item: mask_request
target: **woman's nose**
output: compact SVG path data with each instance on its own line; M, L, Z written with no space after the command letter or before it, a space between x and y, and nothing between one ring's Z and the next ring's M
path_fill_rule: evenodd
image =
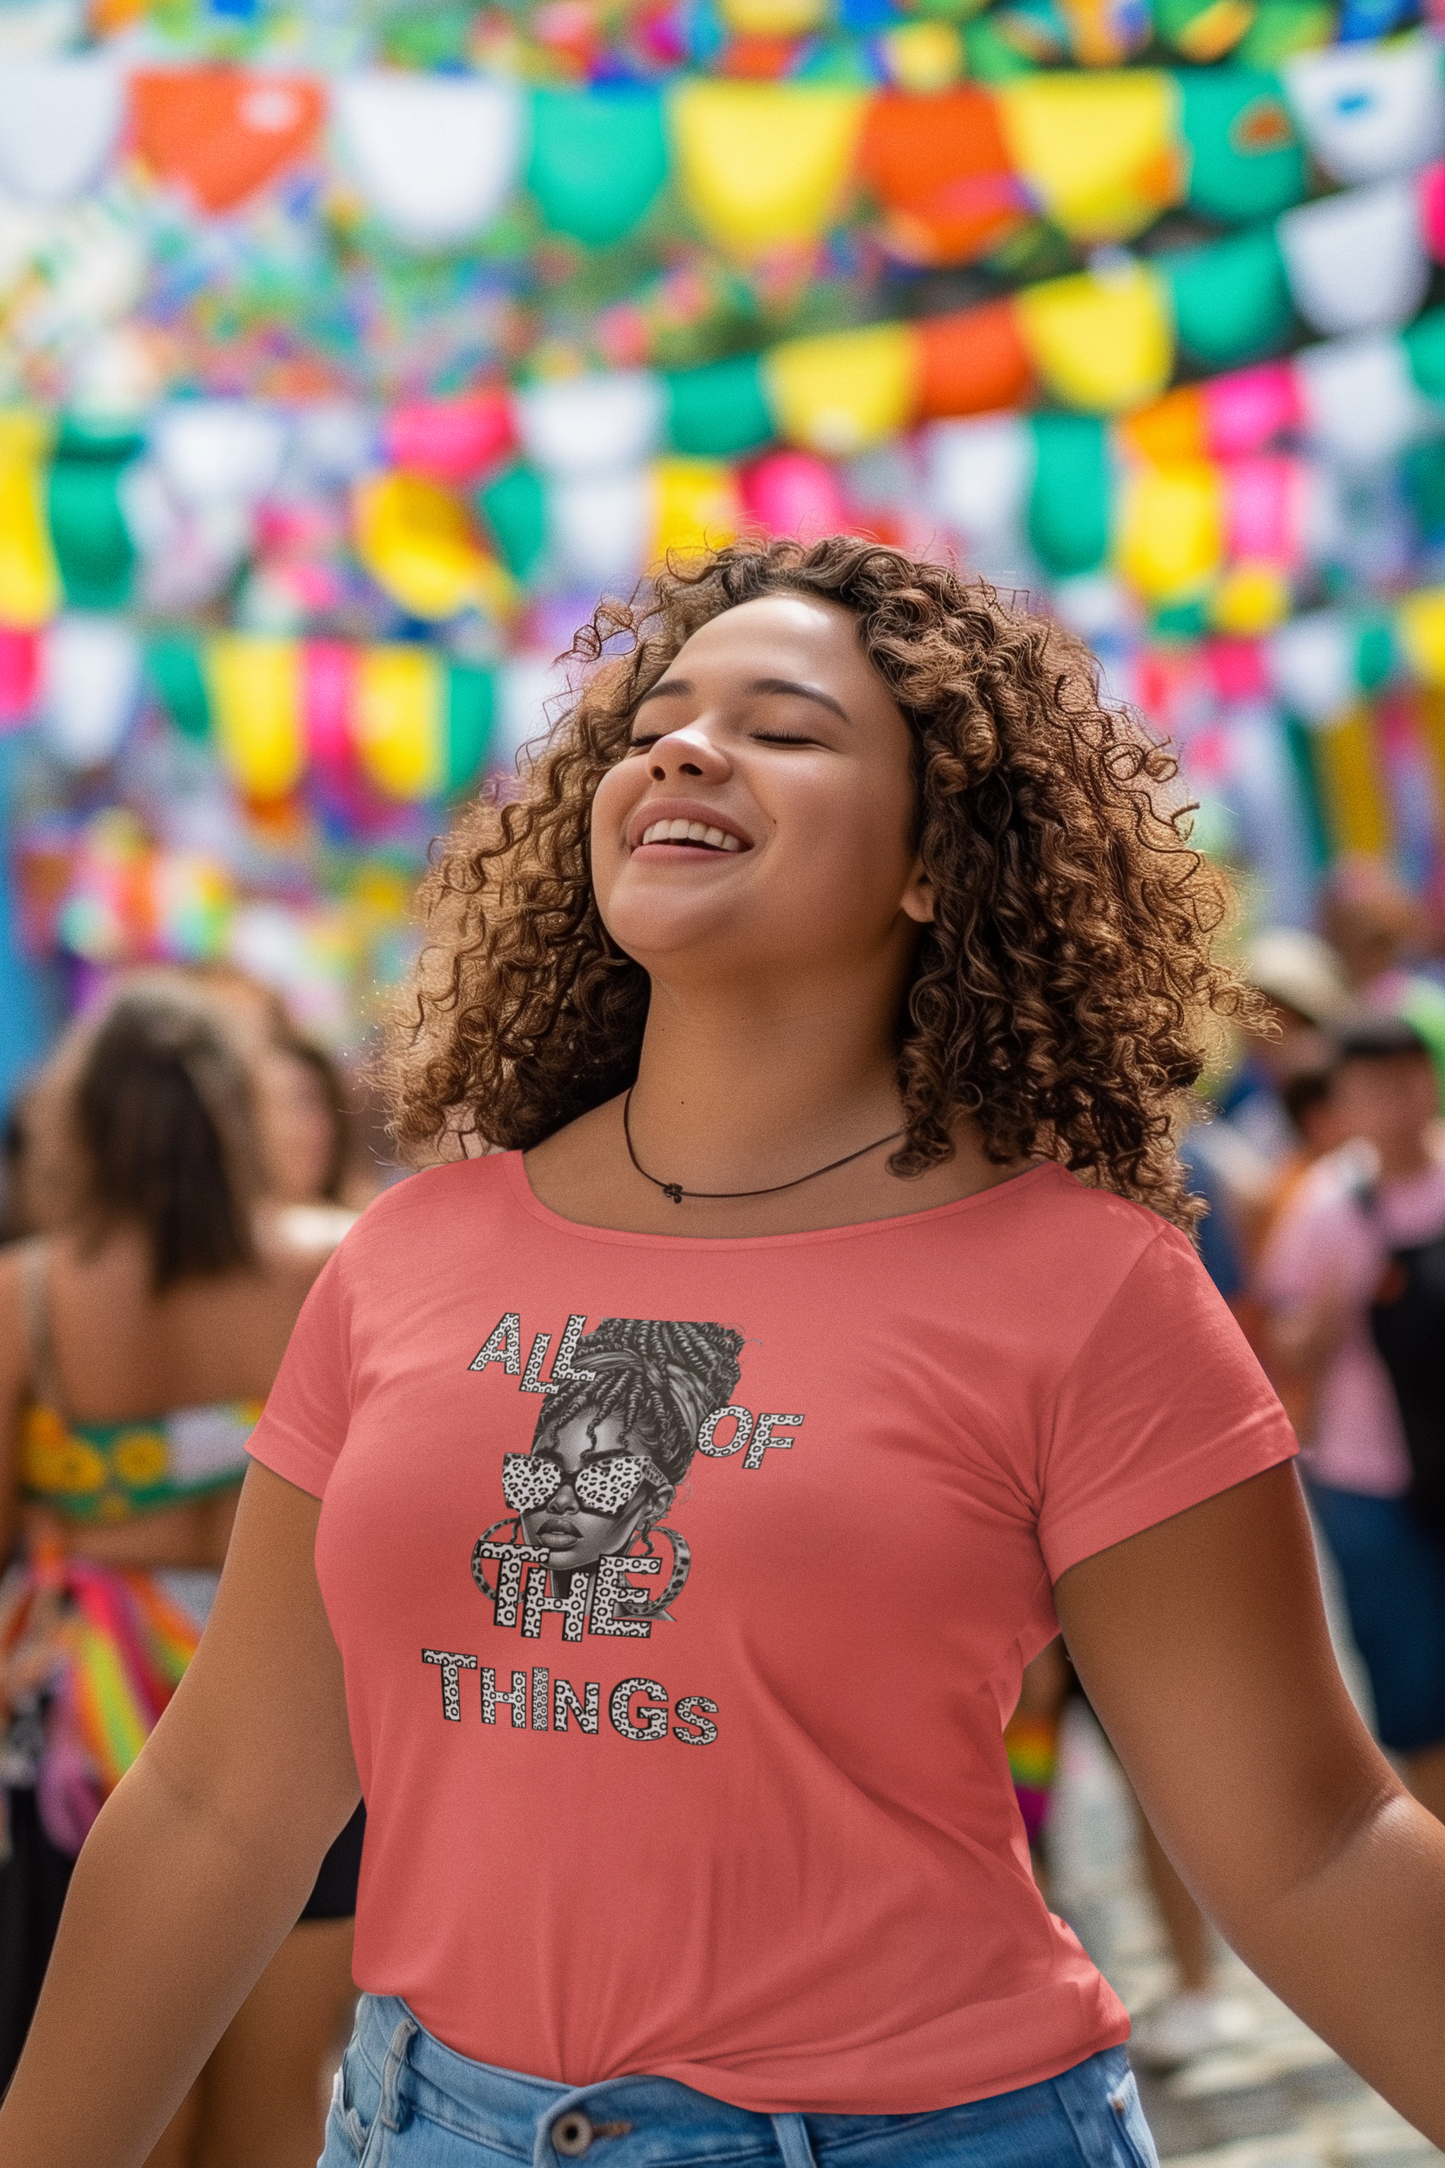
M662 782L679 777L716 782L725 780L730 773L730 762L708 732L694 725L670 733L658 740L651 750L648 770L652 780Z

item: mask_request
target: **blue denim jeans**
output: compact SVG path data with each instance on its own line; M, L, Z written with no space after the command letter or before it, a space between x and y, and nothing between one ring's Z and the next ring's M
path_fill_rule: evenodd
M933 2112L887 2115L760 2113L729 2106L672 2079L631 2075L576 2089L472 2061L446 2048L420 2027L400 1999L362 1996L351 2044L336 2083L320 2168L563 2168L585 2156L588 2168L827 2168L932 2168L932 2163L984 2168L1157 2168L1157 2159L1124 2048L1105 2050L1053 2079L987 2099Z

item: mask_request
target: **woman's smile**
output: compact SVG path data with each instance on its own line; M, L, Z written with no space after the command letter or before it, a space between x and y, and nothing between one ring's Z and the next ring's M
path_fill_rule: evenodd
M752 839L738 819L701 799L661 796L644 801L633 812L626 825L626 839L632 858L650 862L692 860L742 854L752 849Z

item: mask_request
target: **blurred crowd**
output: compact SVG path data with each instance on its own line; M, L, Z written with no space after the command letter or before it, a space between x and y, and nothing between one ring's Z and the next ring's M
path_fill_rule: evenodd
M1321 893L1318 931L1270 927L1249 941L1243 963L1261 1006L1225 1073L1210 1079L1182 1151L1209 1209L1198 1234L1203 1261L1284 1400L1302 1447L1302 1465L1341 1664L1384 1746L1419 1799L1445 1821L1445 978L1423 909L1381 863L1344 861ZM1135 2021L1134 2058L1164 2070L1248 2037L1251 2011L1214 1989L1213 1936L1141 1816L1142 1857L1175 1963L1175 1991ZM1048 1814L1061 1710L1079 1688L1058 1641L1031 1665L1009 1734L1010 1760L1041 1878L1047 1880Z

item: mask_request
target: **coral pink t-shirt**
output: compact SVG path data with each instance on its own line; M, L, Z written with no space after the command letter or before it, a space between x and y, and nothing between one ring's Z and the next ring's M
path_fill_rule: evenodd
M466 2056L577 2086L628 2073L659 2073L750 2110L885 2113L929 2110L1037 2082L1128 2036L1126 2012L1035 1888L1002 1740L1025 1664L1057 1631L1050 1584L1080 1560L1286 1459L1295 1443L1271 1390L1184 1237L1148 1212L1045 1166L962 1202L875 1223L759 1239L658 1238L573 1225L539 1204L515 1153L420 1174L373 1204L315 1284L250 1452L323 1502L315 1556L345 1670L351 1730L368 1810L354 1972L366 1990L403 1997L428 2030Z

